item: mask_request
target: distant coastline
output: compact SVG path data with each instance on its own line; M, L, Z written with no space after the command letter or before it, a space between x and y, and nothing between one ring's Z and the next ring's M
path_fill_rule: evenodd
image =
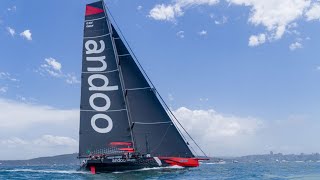
M299 163L300 162L320 162L320 153L306 154L302 153L297 155L298 154L285 154L279 153L275 154L271 151L270 154L258 155L252 155L237 157L233 157L227 158L211 157L209 163L216 163L220 164L227 163L278 163L295 162ZM0 166L48 166L75 165L79 165L81 160L77 159L78 153L73 154L67 154L55 156L47 157L42 157L26 160L0 160Z
M42 157L26 160L0 160L0 167L3 166L46 166L51 166L58 165L56 166L67 165L79 165L80 163L78 158L77 160L78 153L73 153L75 154L67 154L54 156L46 157Z
M276 154L272 152L269 153L271 154L255 155L250 155L238 157L222 158L212 158L211 160L214 162L232 162L241 163L239 162L248 163L269 163L273 162L277 163L292 162L320 162L320 155L319 153L305 154L304 153L298 154L286 154L278 153Z

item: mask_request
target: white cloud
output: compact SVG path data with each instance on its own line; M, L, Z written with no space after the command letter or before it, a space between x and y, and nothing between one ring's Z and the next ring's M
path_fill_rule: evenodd
M167 6L163 4L158 4L160 5L156 5L153 9L151 9L149 13L149 17L150 17L156 20L174 21L177 16L181 16L184 14L179 6L169 5Z
M251 7L251 15L248 21L254 25L261 25L265 26L267 30L271 33L270 38L277 39L281 38L285 32L288 25L304 15L305 10L310 6L310 0L280 0L282 1L276 0L226 0L229 2L236 5L242 5Z
M137 7L138 12L139 11L143 8L140 4L138 7Z
M3 94L7 92L8 91L8 87L4 86L6 87L0 87L0 94L3 93Z
M30 104L38 102L38 100L32 97L27 97L17 94L16 96L16 100L21 101L27 103L32 103Z
M11 82L16 82L21 81L13 77L10 73L6 72L0 72L0 79L4 80L13 81Z
M16 34L14 29L10 27L6 27L7 30L11 36L14 36Z
M40 74L44 75L44 73L45 73L51 76L56 77L63 77L63 73L61 72L62 66L62 64L55 59L51 57L49 58L45 58L45 63L40 66L39 70Z
M248 45L252 47L257 46L266 42L266 35L264 34L260 34L258 35L254 35L250 36Z
M0 155L0 159L4 159L6 158L10 159L14 158L18 159L22 158L23 159L35 157L68 153L72 153L77 151L77 144L74 137L78 137L79 119L79 109L61 109L43 105L32 104L0 98Z
M80 83L80 80L73 74L75 73L64 73L62 70L62 64L57 60L51 57L47 58L45 58L45 63L40 65L40 68L37 70L35 71L37 72L44 76L44 75L48 75L52 77L58 78L65 79L65 82L69 84L76 84Z
M39 146L50 146L48 147L55 146L78 146L78 141L74 139L69 137L65 137L49 135L44 135L40 138L36 139L32 141L32 144Z
M183 15L185 10L192 7L202 5L209 5L211 6L216 4L220 1L218 0L176 0L171 3L172 4L167 5L163 4L156 4L154 8L150 10L149 14L149 18L150 17L156 20L173 21L178 17Z
M0 140L0 144L3 146L10 147L8 148L13 148L17 146L24 145L28 144L29 143L19 138L15 137L12 138L6 139L4 139Z
M317 69L318 70L320 71L320 66L318 66Z
M308 21L315 20L320 20L320 2L316 3L314 3L308 11L307 11L305 15L306 15Z
M197 33L201 36L203 36L207 35L207 31L205 30L203 30Z
M218 113L212 109L208 110L192 110L182 107L174 111L175 116L179 119L186 129L189 130L199 138L209 138L224 137L237 136L241 134L253 134L262 127L262 122L254 118L249 117L245 118L241 118L233 116L226 116Z
M17 159L27 159L44 156L61 155L59 154L73 153L77 152L78 148L78 141L70 137L59 136L49 135L43 135L38 138L28 140L24 138L13 137L6 139L0 139L0 148L1 146L0 152L6 155L0 155L0 159L10 159L8 160Z
M177 0L175 1L177 5L178 4L180 5L178 6L185 7L195 6L204 5L211 5L209 6L215 5L220 2L218 1L220 0Z
M260 130L264 128L263 122L255 118L249 117L238 117L230 115L224 115L219 113L212 109L206 110L193 110L183 107L182 107L174 111L173 112L177 118L188 132L199 144L209 155L213 152L216 157L217 154L222 155L232 155L245 153L241 150L244 148L246 152L250 149L250 147L246 148L245 147L248 146L247 140L255 136ZM238 153L233 154L235 151L232 150L235 148L237 149ZM193 146L192 142L189 140L187 141Z
M293 51L297 49L299 49L303 47L301 43L299 42L294 42L296 43L292 43L289 47L290 50Z
M12 147L24 145L33 145L38 147L41 146L53 147L56 146L78 146L78 141L72 138L68 137L61 136L47 135L42 135L41 137L31 140L24 140L20 138L16 137L8 138L10 139L5 139L0 141L1 144L7 146Z
M12 85L17 88L17 83L21 80L19 80L9 73L7 72L0 72L0 80L3 80L1 81L7 85L1 87L0 85L0 94L4 94L8 92L9 86L11 89Z
M78 121L78 110L65 110L53 108L49 106L45 106L14 101L0 98L0 128L3 132L6 129L11 131L22 130L26 129L31 126L35 126L41 124L46 124L46 125L50 124L54 125L55 124L61 124L61 125L70 123L70 122L74 123Z
M320 2L315 0L224 0L232 5L245 6L250 8L250 13L248 21L255 26L260 26L264 27L266 31L265 35L266 39L272 41L277 40L282 38L285 33L291 33L298 34L300 33L294 29L298 26L291 26L291 24L295 24L300 19L304 17L309 21L314 20L320 20ZM156 20L175 21L177 17L183 16L186 10L192 7L202 5L212 6L217 4L220 0L173 0L168 4L159 4L155 5L153 9L150 10L149 16ZM222 20L216 19L214 21L215 24L219 25L227 22L227 18L224 16ZM210 14L211 19L212 18L216 17L212 14ZM256 44L261 44L260 41ZM251 38L255 38L254 36Z
M51 57L50 58L46 58L45 61L47 62L47 66L48 64L53 70L57 71L61 71L62 66L61 63L60 63L55 59Z
M80 79L79 81L78 79L75 75L71 74L67 74L66 77L66 82L69 84L76 84L80 83Z
M184 35L184 31L180 31L175 34L180 38L184 38L185 36Z
M20 36L21 36L30 41L32 40L32 34L30 30L27 30L23 31L21 34L20 32Z
M258 118L248 116L242 117L222 114L212 109L206 110L193 110L183 107L181 107L174 111L173 112L177 118L188 132L198 143L209 156L237 156L242 155L267 153L271 150L284 153L299 153L303 152L307 153L318 152L320 145L314 143L319 136L319 132L320 124L316 119L308 119L308 116L302 115L294 115L282 120L262 120ZM188 142L194 147L194 145L188 138ZM303 129L308 129L308 132L304 132ZM300 145L304 143L304 147ZM302 132L297 134L297 131Z

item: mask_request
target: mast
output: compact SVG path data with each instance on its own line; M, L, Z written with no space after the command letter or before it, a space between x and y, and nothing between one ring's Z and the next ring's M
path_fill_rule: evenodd
M103 0L100 1L102 1L104 10L107 17L108 28L109 28L111 35L112 47L113 45L114 53L116 58L117 66L119 70L119 75L122 89L122 93L124 98L125 105L127 110L128 124L130 128L129 129L131 135L131 139L133 146L134 150L135 148L135 146L134 137L132 133L132 129L131 126L132 126L130 114L130 110L128 104L128 102L126 96L126 90L124 88L124 82L121 67L119 59L119 56L117 52L117 48L114 41L113 34L113 29L111 25L110 19L108 17L107 10L105 6L105 4Z

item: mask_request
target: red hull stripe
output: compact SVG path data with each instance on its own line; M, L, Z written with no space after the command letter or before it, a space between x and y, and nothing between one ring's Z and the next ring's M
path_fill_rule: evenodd
M172 166L176 165L184 167L198 167L199 165L198 159L196 158L188 158L172 157L159 157L159 159L163 160Z
M85 14L86 16L98 14L103 12L103 9L98 8L90 6L87 5L86 8L86 13Z

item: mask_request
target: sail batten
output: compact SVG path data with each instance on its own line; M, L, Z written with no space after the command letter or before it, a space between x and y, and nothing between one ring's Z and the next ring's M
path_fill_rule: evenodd
M114 110L108 110L103 112L110 112L123 111L127 111L127 109L118 109ZM88 110L82 109L79 111L89 111L96 112L96 110Z
M117 71L119 71L119 69L114 69L116 70L105 71L99 72L102 73L111 73ZM87 73L91 73L92 74L97 72L81 72L85 74Z
M85 22L92 21L94 21L106 18L108 16L104 16L99 18L93 19L85 20Z
M120 56L118 57L125 56L131 56L131 54L122 54L117 56Z
M84 37L84 39L91 39L98 38L106 36L110 36L111 33L107 33L107 34L96 36L88 37Z

